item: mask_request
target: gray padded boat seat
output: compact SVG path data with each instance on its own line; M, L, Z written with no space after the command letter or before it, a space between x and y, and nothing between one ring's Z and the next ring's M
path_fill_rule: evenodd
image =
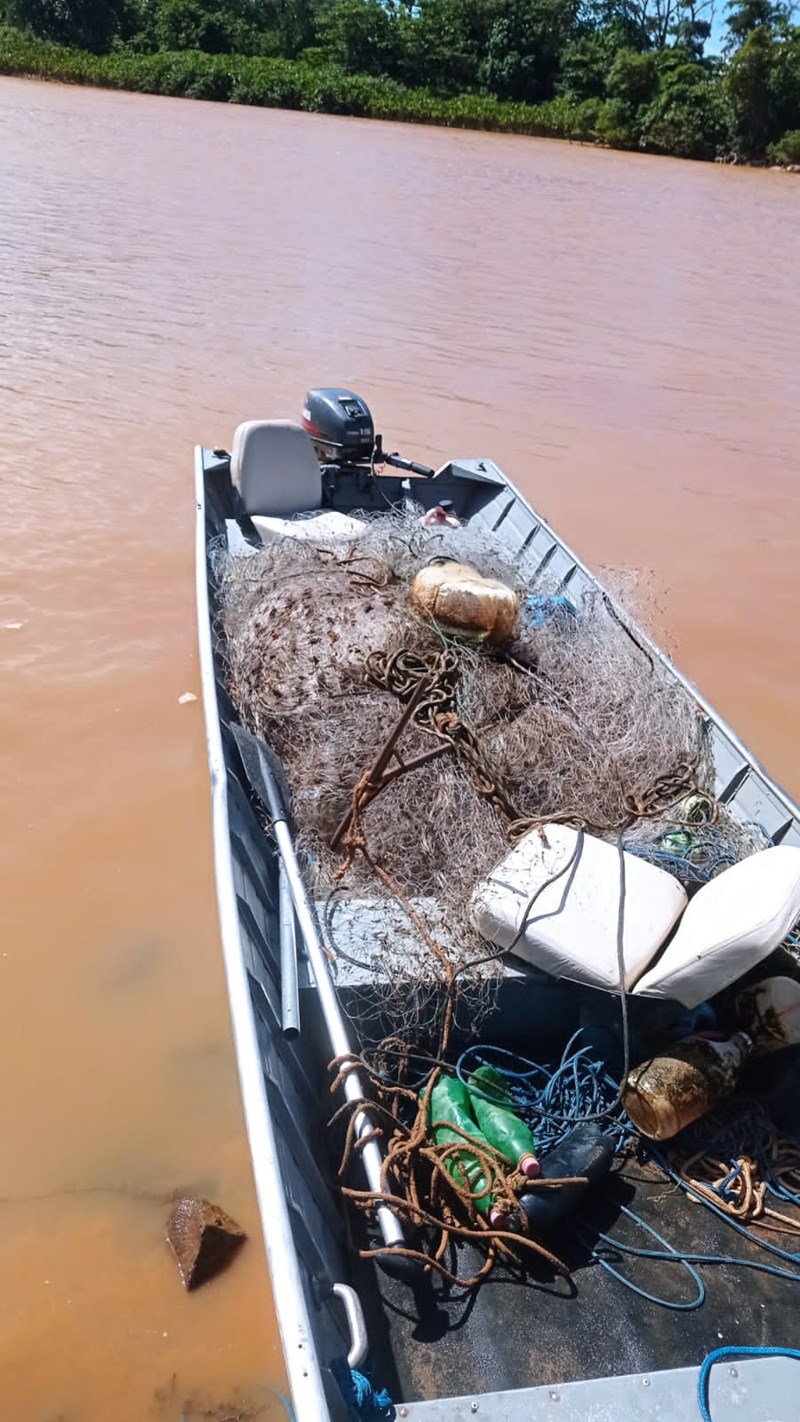
M231 458L231 475L248 514L285 518L295 514L319 509L322 495L321 471L311 439L300 425L289 420L247 421L237 427L234 437Z

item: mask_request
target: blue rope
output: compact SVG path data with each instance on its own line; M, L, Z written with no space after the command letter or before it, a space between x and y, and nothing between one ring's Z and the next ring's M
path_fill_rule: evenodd
M703 1305L706 1295L704 1283L692 1265L690 1257L675 1249L650 1225L626 1206L620 1205L620 1210L630 1219L665 1248L666 1255L623 1245L602 1232L597 1234L598 1239L623 1253L632 1253L639 1257L651 1257L668 1258L683 1266L697 1287L697 1295L689 1301L677 1301L662 1298L647 1291L629 1279L612 1265L595 1247L591 1253L592 1259L611 1275L637 1295L649 1301L675 1311L692 1311ZM580 1225L573 1222L572 1229L585 1243L585 1234Z
M702 1422L713 1422L710 1411L709 1397L710 1377L713 1366L724 1359L780 1356L800 1361L800 1351L775 1347L750 1346L746 1347L725 1346L715 1350L706 1357L700 1369L698 1380L697 1400Z
M581 1033L577 1033L568 1042L559 1065L553 1070L491 1044L469 1047L458 1059L456 1070L461 1081L481 1061L494 1066L505 1079L517 1109L534 1131L538 1148L543 1154L558 1145L580 1120L593 1119L603 1122L603 1128L614 1140L617 1151L621 1151L635 1133L622 1108L613 1109L618 1097L618 1085L588 1047L575 1048ZM603 1233L596 1237L604 1244L630 1256L682 1263L697 1285L697 1297L685 1304L653 1296L625 1276L595 1247L591 1257L635 1294L666 1307L691 1310L703 1304L704 1285L692 1266L696 1264L719 1264L756 1270L784 1280L800 1282L800 1256L755 1235L718 1206L694 1190L690 1183L677 1174L653 1143L648 1143L648 1152L667 1176L748 1240L792 1267L788 1269L724 1254L690 1254L673 1247L632 1210L620 1205L622 1212L664 1246L662 1251L641 1249L620 1242ZM754 1140L753 1151L769 1189L775 1196L800 1206L800 1196L770 1180L766 1126L762 1138ZM731 1159L729 1172L718 1190L723 1200L729 1197L740 1168ZM715 1148L723 1159L728 1153L722 1139ZM491 1101L491 1090L483 1094Z
M705 1152L728 1165L728 1172L722 1181L714 1185L707 1181L707 1188L716 1192L724 1203L735 1196L732 1187L742 1173L738 1158L742 1150L743 1137L746 1138L746 1154L754 1160L767 1190L774 1198L800 1207L800 1191L795 1191L774 1177L773 1170L774 1160L773 1149L775 1131L774 1124L759 1103L734 1100L718 1105L712 1117L704 1117L685 1131L681 1138L689 1155L695 1152ZM652 1143L648 1149L660 1168L668 1170L667 1162Z
M597 1237L602 1243L625 1255L684 1264L687 1268L692 1265L725 1265L731 1267L754 1270L782 1280L800 1283L800 1253L796 1254L755 1235L726 1212L695 1190L689 1182L676 1173L653 1144L649 1143L650 1154L665 1174L688 1194L702 1203L728 1225L751 1243L794 1267L788 1269L764 1262L722 1254L703 1254L677 1250L660 1238L652 1228L634 1212L624 1205L619 1206L621 1212L666 1246L662 1251L642 1248L624 1243L600 1232ZM648 1294L614 1268L595 1247L592 1253L593 1258L635 1293L667 1307L687 1308L700 1307L701 1299L689 1305L675 1304Z
M613 1139L616 1151L621 1151L635 1133L619 1103L619 1085L611 1076L591 1046L575 1047L582 1033L579 1029L566 1045L560 1063L553 1067L536 1063L504 1048L488 1044L472 1045L463 1052L456 1063L456 1075L466 1085L466 1076L480 1064L491 1065L504 1077L518 1113L533 1130L538 1150L543 1154L555 1148L579 1124L587 1121L602 1122L604 1131ZM490 1091L479 1091L470 1083L469 1090L491 1101L497 1101Z
M733 1267L747 1268L766 1273L774 1277L796 1282L800 1282L800 1274L758 1261L720 1254L703 1254L680 1251L668 1247L667 1251L650 1250L625 1244L605 1234L599 1234L598 1238L620 1252L637 1257L689 1264L722 1265ZM639 1292L638 1287L624 1278L620 1281L625 1283L635 1292ZM641 1225L646 1228L645 1222L634 1216Z
M389 1422L395 1415L393 1403L390 1395L386 1389L376 1390L369 1378L357 1369L351 1369L344 1358L334 1358L331 1363L331 1370L347 1402L354 1422Z
M662 846L633 841L625 843L625 851L664 869L678 879L686 886L700 886L708 882L722 869L730 867L736 862L732 854L716 851L715 855L709 850L706 858L701 861L693 860L688 856Z

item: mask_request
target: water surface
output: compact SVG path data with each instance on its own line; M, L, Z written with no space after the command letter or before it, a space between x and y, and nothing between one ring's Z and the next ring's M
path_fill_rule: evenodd
M215 916L201 706L178 698L199 691L192 591L192 443L228 444L240 419L299 413L308 384L345 384L365 395L390 446L434 463L450 455L492 455L591 565L635 571L653 624L687 671L789 790L800 791L795 705L799 687L800 298L797 277L800 183L786 177L526 140L108 93L0 79L0 352L5 514L0 628L3 792L6 813L0 1094L5 1148L0 1187L0 1415L26 1422L135 1422L256 1396L256 1384L284 1385L243 1131ZM168 1192L187 1186L213 1195L255 1237L225 1277L187 1297L161 1237Z

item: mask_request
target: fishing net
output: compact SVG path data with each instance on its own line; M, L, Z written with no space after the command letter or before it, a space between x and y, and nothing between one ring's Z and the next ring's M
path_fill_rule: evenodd
M601 594L590 594L576 610L560 604L546 578L530 581L496 537L467 528L423 528L415 517L390 513L365 518L363 537L349 545L288 539L245 557L217 553L220 628L231 695L244 725L272 745L283 761L291 790L298 845L312 891L326 917L332 949L358 959L346 941L337 944L335 908L348 899L399 902L409 947L398 947L398 934L369 952L368 974L380 969L382 1002L396 1030L418 1034L433 1027L443 994L475 1023L491 1000L499 969L467 918L468 899L477 882L502 858L519 828L549 819L565 820L605 836L625 835L656 852L673 808L690 790L711 797L713 773L695 705L689 694L637 645ZM464 734L435 759L393 779L351 822L350 852L340 830L353 806L354 790L372 765L403 710L403 699L369 673L375 658L389 667L398 656L425 667L448 665L452 709ZM453 640L409 606L409 586L416 572L436 557L451 557L507 584L521 596L515 637L502 649ZM437 742L429 724L412 715L398 742L405 762L426 755Z
M698 823L684 817L679 820L668 815L632 826L623 838L624 848L671 874L682 883L690 897L705 883L744 858L767 847L770 842L759 826L739 821L725 806L709 801L712 818Z

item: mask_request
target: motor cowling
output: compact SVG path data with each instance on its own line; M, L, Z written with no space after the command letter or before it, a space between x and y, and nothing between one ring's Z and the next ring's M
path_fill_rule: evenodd
M321 462L347 465L369 462L372 457L375 441L374 423L368 407L363 399L351 391L338 388L318 388L307 391L302 418L303 426L311 438Z

